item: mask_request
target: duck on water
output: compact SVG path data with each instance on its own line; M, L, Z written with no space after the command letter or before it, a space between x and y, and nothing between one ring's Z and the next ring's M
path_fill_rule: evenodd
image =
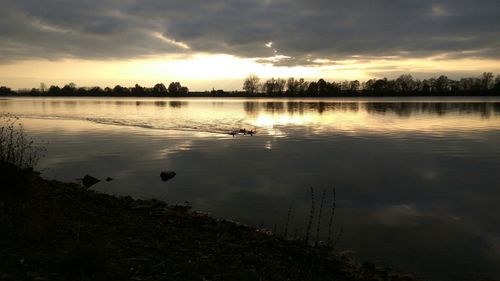
M244 129L234 130L229 133L229 134L233 136L233 137L238 134L241 134L253 136L255 133L256 135L256 130L254 129L250 130L246 130L246 128L242 128Z

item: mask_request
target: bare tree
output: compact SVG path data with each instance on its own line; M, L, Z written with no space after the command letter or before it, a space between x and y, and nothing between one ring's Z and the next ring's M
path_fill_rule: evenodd
M262 89L265 93L270 94L277 93L281 93L283 92L285 88L286 82L285 80L280 78L276 79L274 78L272 78L268 80L262 85Z
M494 77L493 73L489 72L484 72L481 78L482 90L489 90L493 88L494 84Z
M257 92L259 88L259 83L260 79L257 75L253 74L250 74L249 76L245 78L243 85L243 89L248 93L252 94Z
M297 93L298 91L299 85L299 81L295 80L295 78L291 77L289 78L288 79L286 85L287 90L285 90L289 93Z
M342 82L341 83L341 90L344 91L350 91L350 82L346 80Z
M350 81L350 85L349 90L353 92L359 90L361 85L360 86L360 82L357 80L353 80L355 81Z
M403 74L396 79L396 90L400 92L406 93L410 92L414 90L414 85L415 83L413 78L411 74Z
M298 91L301 93L305 92L308 88L309 87L309 83L307 82L302 78L300 78L298 82Z

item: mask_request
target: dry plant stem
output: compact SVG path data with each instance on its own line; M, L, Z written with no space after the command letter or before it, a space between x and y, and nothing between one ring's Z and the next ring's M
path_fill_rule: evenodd
M319 238L321 225L322 212L324 201L326 193L326 191L327 190L323 189L321 198L319 211L318 218L317 228L316 235L315 245L317 246L319 244L320 236Z
M329 220L327 244L330 245L333 231L333 221L335 213L336 205L336 191L335 187L332 188L333 194L331 210L330 218Z
M314 191L313 187L310 187L311 197L311 203L310 214L307 228L306 233L305 239L305 243L309 243L309 238L312 225L314 218L315 210Z
M343 229L341 226L338 234L332 246L333 247L335 248L338 244L343 234Z
M290 220L292 209L292 205L290 205L288 209L287 217L285 226L284 235L285 239L287 237L288 233L289 222Z

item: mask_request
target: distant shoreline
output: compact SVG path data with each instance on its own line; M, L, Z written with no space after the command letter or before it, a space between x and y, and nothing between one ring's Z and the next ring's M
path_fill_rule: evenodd
M177 95L155 94L133 95L116 95L88 94L84 95L72 94L62 94L56 95L42 94L20 93L5 95L0 95L0 98L17 97L38 97L42 98L51 97L92 97L133 98L143 98L147 97L162 98L359 98L383 98L392 97L396 98L409 97L477 97L500 97L500 92L482 91L476 92L450 93L413 93L409 94L391 93L365 93L361 92L357 93L348 93L329 95L306 95L284 94L250 94L242 92L225 92L221 94L216 94L208 92L190 92L189 94Z

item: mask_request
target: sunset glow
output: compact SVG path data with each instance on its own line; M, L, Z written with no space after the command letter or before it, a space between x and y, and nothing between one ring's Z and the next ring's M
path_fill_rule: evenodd
M500 0L42 0L0 0L0 247L0 275L2 280L263 280L313 281L317 280L500 281L500 186Z
M336 61L322 60L315 60L311 66L276 66L269 63L259 63L260 58L253 59L221 54L217 55L205 54L197 54L188 56L182 55L152 58L100 61L95 60L65 59L52 61L42 60L21 61L0 66L0 75L4 80L6 85L13 88L26 88L39 87L40 83L62 85L73 82L80 86L91 86L112 87L118 84L126 86L132 86L138 83L144 86L151 86L159 82L181 81L189 86L193 91L202 91L214 88L223 88L227 90L241 90L241 80L250 73L254 73L264 78L286 78L290 77L303 78L312 80L322 78L331 81L354 80L362 80L386 77L392 78L405 73L411 73L418 78L428 78L431 73L449 73L450 77L459 76L463 74L478 74L484 69L500 73L500 61L489 59L448 59L445 55L421 59L385 58L373 58L369 59L357 57L352 59Z

